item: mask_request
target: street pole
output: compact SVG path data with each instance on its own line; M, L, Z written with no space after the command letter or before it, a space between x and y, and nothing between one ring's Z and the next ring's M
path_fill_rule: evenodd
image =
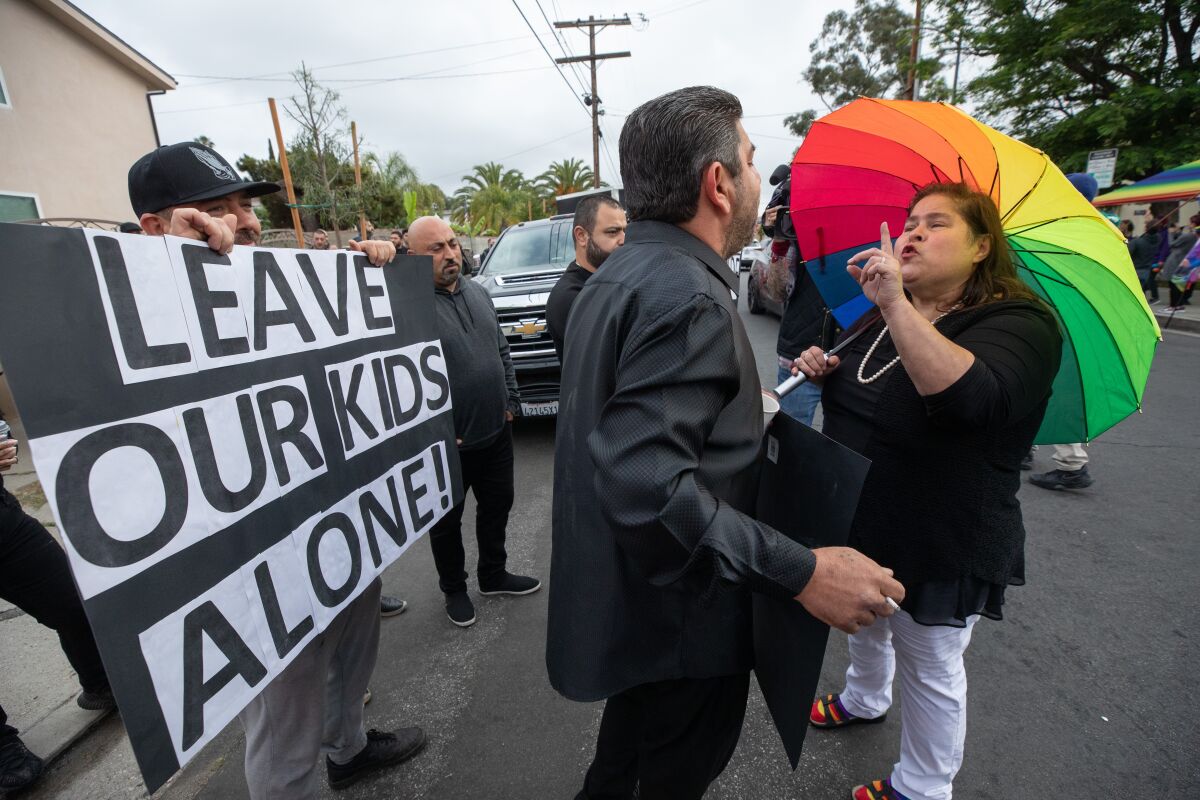
M353 150L355 184L359 194L360 207L359 214L359 231L360 239L364 241L367 239L365 210L361 204L362 198L361 194L362 186L362 182L357 133L355 121L351 121L351 131Z
M304 249L305 243L291 175L288 163L286 149L283 139L275 102L275 98L268 98L269 107L272 118L279 151L280 164L285 186L286 193L299 248Z
M916 71L919 49L922 0L915 0L914 26L910 51L910 68L906 96L910 100L915 100L917 96L916 77Z
M595 45L596 31L594 26L589 26L589 45L591 85L591 96L593 159L594 166L593 177L593 188L599 188L600 184L599 128L599 108L597 82L596 50ZM594 17L589 16L589 22L594 21Z
M592 116L593 171L593 187L600 188L600 138L599 119L600 113L598 92L597 69L598 62L612 58L630 57L631 53L627 51L601 54L597 55L595 41L597 32L610 25L630 25L632 21L627 17L597 20L593 15L586 20L579 19L573 22L556 21L553 26L557 29L572 28L587 28L589 37L589 55L559 58L554 61L559 64L587 62L590 66L591 92L585 99L585 104L590 105Z

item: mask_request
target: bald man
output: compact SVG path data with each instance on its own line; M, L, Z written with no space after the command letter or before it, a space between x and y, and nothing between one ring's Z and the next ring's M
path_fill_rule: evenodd
M473 490L477 504L476 525L478 552L477 580L481 595L528 595L541 587L539 579L509 573L506 569L506 527L514 496L511 422L520 405L514 368L490 298L478 283L460 278L463 258L459 242L451 227L439 217L424 217L412 222L407 237L411 254L432 256L438 331L448 371L464 491ZM461 628L475 624L475 609L468 595L461 527L465 498L432 527L429 537L449 620Z

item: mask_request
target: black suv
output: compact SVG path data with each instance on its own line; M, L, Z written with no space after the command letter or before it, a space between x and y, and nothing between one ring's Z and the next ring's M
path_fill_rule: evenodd
M485 288L495 306L501 328L508 341L522 399L522 411L525 416L557 416L560 384L560 367L546 323L546 304L549 293L574 257L572 230L573 214L562 214L550 218L520 223L505 230L488 253L478 272L473 278Z

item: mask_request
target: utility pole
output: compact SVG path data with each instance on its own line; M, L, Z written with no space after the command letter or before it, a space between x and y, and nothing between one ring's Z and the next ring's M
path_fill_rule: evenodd
M907 100L917 100L917 78L916 74L917 62L919 55L922 0L915 0L914 26L910 51L910 68L906 93Z
M627 15L621 18L601 19L597 20L592 15L586 20L579 19L573 22L556 21L553 26L557 29L574 28L587 28L589 36L589 55L559 58L554 60L559 64L589 62L591 77L591 93L584 96L584 104L590 106L592 113L593 159L593 183L595 188L600 187L599 127L600 103L597 86L597 65L599 61L614 58L630 57L631 53L627 51L597 54L595 41L598 30L611 25L630 25L631 21Z

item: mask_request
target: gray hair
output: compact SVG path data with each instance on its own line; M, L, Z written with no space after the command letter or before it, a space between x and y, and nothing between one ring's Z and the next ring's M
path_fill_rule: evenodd
M737 124L742 115L742 105L734 95L714 87L700 86L680 89L649 101L635 109L627 118L620 136L619 151L626 206L631 220L647 219L673 223L688 221L697 213L702 174L714 162L720 162L735 180L741 173L740 142Z

